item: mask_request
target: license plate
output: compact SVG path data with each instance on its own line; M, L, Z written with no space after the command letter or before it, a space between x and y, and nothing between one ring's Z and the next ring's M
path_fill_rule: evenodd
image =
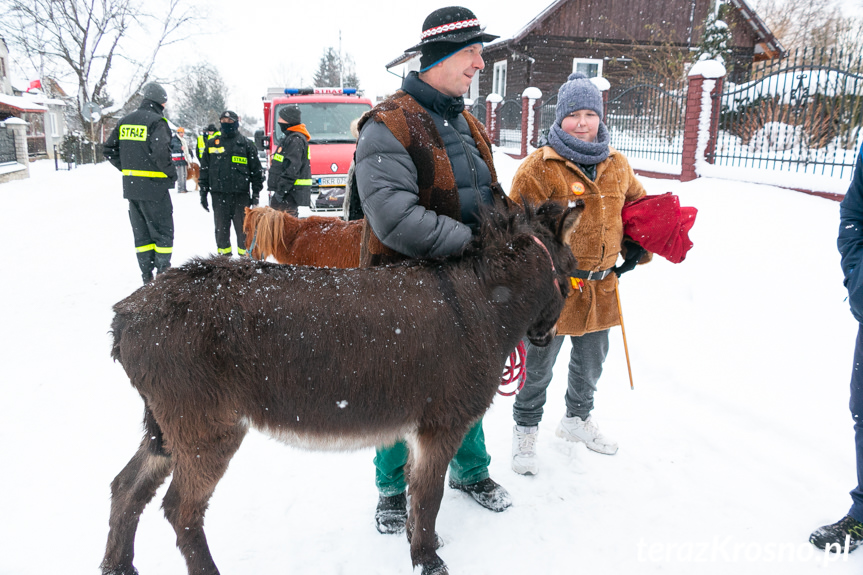
M333 177L320 177L318 186L322 187L333 186L346 186L346 176L335 176Z

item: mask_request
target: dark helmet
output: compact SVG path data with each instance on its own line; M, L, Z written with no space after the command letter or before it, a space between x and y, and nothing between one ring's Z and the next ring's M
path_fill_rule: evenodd
M164 106L168 99L165 89L159 84L155 82L151 82L143 86L142 93L143 98L157 103Z
M211 123L206 127L205 131L210 132L214 132L218 131L218 128L212 123Z

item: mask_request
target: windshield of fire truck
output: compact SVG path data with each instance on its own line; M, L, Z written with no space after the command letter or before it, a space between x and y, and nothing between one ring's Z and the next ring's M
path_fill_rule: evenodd
M316 103L281 104L276 107L275 114L275 119L283 107L290 105L295 105L299 107L302 121L311 136L310 144L347 143L355 143L356 139L351 132L350 125L352 121L359 118L371 108L368 104L360 103L326 102L314 102ZM282 138L280 131L275 135L278 139Z

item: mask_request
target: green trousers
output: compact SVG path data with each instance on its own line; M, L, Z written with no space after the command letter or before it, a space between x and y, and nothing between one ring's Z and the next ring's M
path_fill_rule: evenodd
M486 450L481 418L466 434L460 447L449 464L450 478L453 482L460 484L471 484L484 480L489 476L488 467L491 459ZM409 449L404 441L399 441L391 446L377 448L374 460L376 468L376 485L381 496L390 497L404 492L407 487L404 472L404 467L408 459Z

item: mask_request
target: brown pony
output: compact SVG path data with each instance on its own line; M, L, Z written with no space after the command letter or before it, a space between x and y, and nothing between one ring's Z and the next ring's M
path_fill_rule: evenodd
M247 252L255 259L265 259L272 255L279 263L323 267L350 268L359 267L360 243L363 224L361 220L346 222L339 218L316 216L297 218L287 213L267 207L247 208L245 212L244 228Z
M120 362L144 402L144 437L136 453L111 484L112 499L107 546L101 567L103 575L133 575L134 538L141 512L170 473L174 474L162 504L191 575L219 575L204 534L204 515L215 488L251 426L288 443L314 449L339 450L390 444L405 436L411 448L410 509L407 526L412 562L426 575L442 575L449 572L436 551L435 524L443 493L447 467L468 429L485 413L495 396L506 359L523 337L540 346L550 343L577 263L566 243L581 214L584 204L567 209L549 201L534 212L513 207L484 214L481 229L459 257L361 269L319 268L281 265L247 258L196 259L164 273L114 306L112 358Z

